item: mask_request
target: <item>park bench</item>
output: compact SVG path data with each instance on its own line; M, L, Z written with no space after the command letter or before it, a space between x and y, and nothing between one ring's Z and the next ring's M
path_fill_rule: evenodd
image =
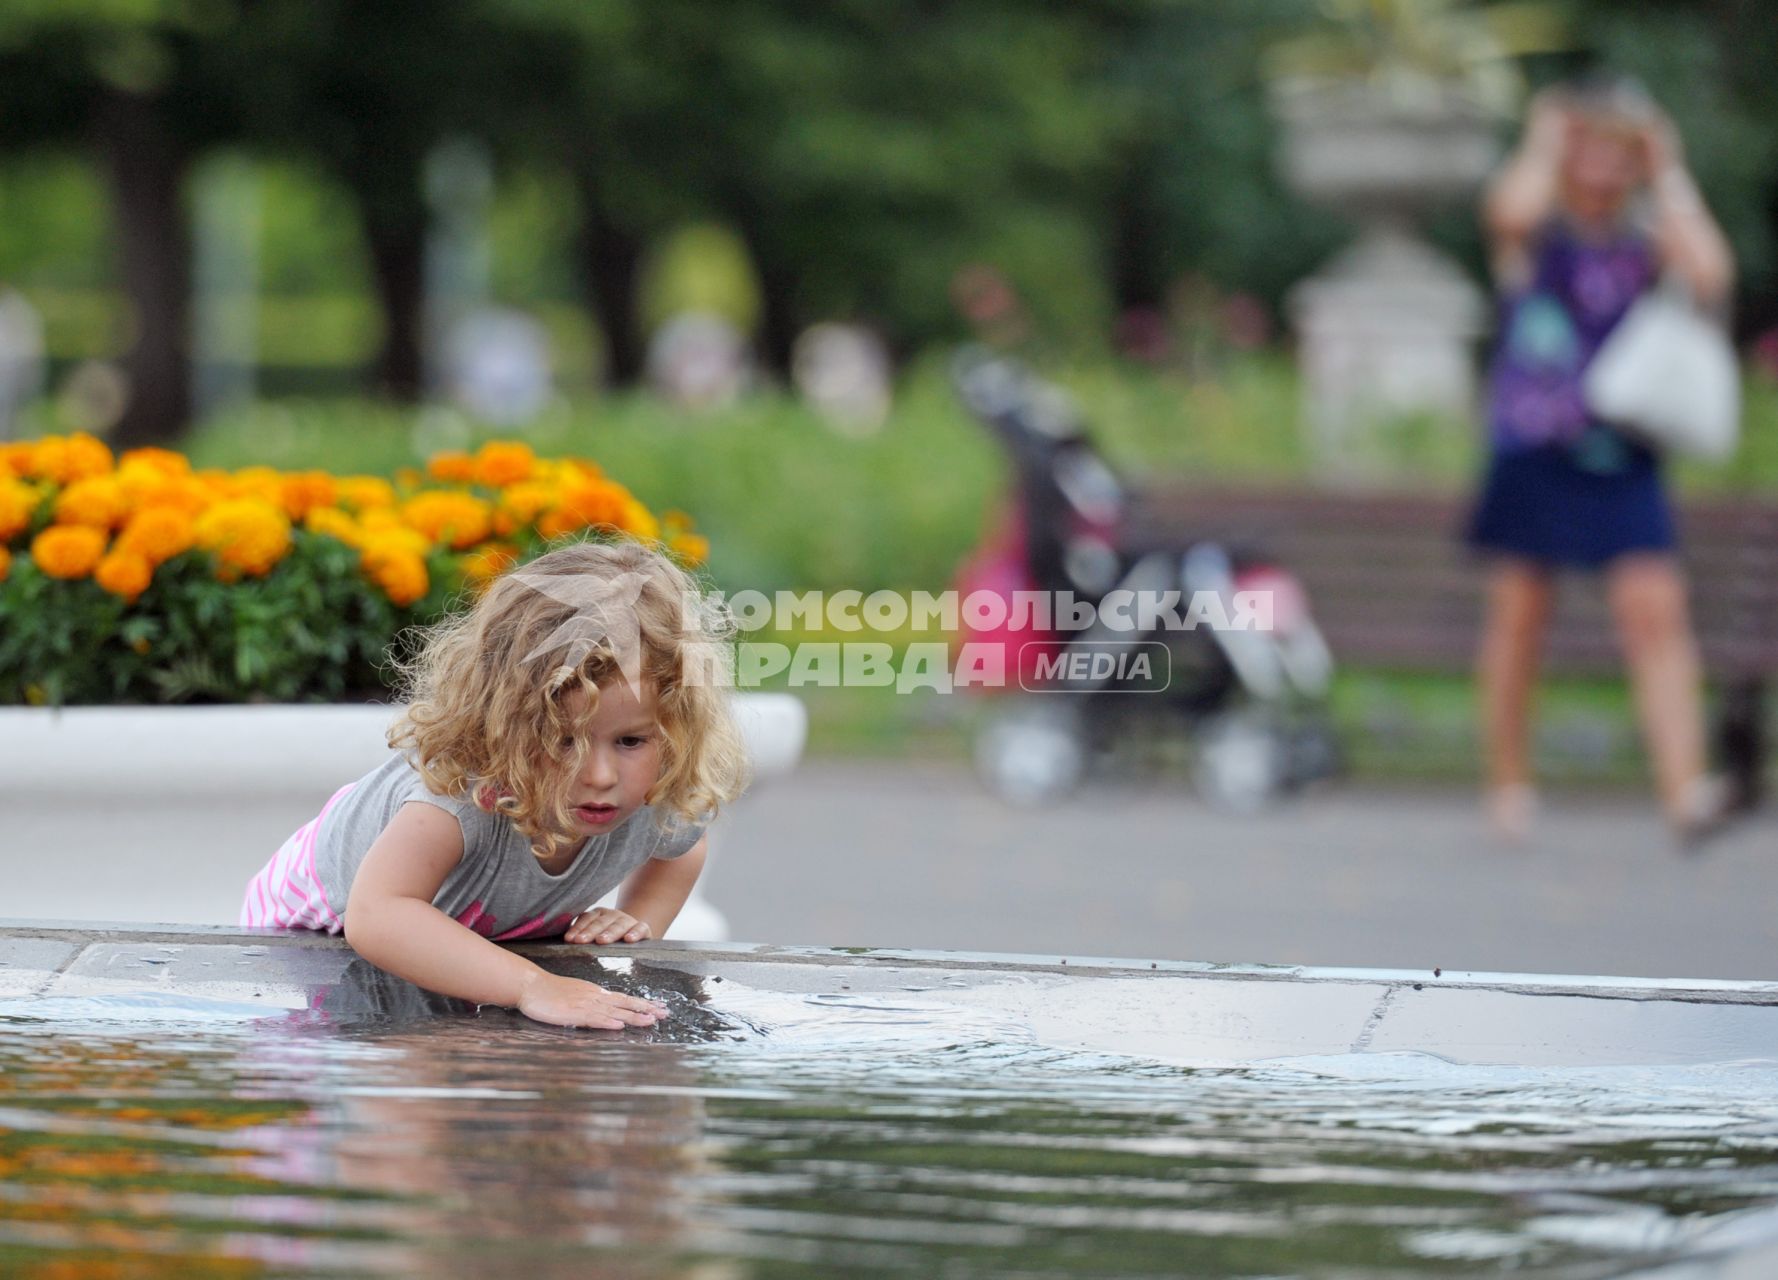
M1136 546L1200 537L1262 549L1301 577L1336 660L1349 667L1455 674L1472 670L1481 617L1483 573L1459 538L1471 501L1465 495L1290 489L1209 488L1176 484L1154 487L1139 496L1127 534ZM1764 686L1778 667L1778 501L1715 497L1683 504L1678 512L1694 618L1706 671L1718 693L1715 732L1724 761L1750 795L1758 794L1764 764ZM1546 653L1545 668L1559 673L1596 674L1619 670L1620 660L1602 591L1596 576L1565 575Z

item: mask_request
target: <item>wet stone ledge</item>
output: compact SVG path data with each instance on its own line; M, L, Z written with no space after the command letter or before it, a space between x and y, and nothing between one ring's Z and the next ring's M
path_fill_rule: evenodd
M1778 983L1305 968L1044 956L662 942L615 948L526 943L514 948L552 970L639 992L672 994L672 1004L696 1014L703 984L722 981L727 995L750 991L777 1000L866 1001L1016 1029L1021 1038L1050 1046L1205 1065L1358 1053L1424 1053L1462 1064L1538 1067L1694 1064L1778 1059ZM325 1009L338 1017L421 1018L468 1010L372 969L338 937L275 930L45 921L0 921L0 1004L100 997L263 1005L269 1012Z

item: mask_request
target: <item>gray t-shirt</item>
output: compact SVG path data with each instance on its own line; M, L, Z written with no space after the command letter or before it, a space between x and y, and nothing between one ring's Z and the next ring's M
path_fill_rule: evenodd
M463 855L434 896L433 904L479 934L500 941L561 935L575 916L590 907L650 858L675 859L690 850L703 835L704 825L674 821L646 805L610 831L587 838L564 873L552 876L541 867L526 837L503 815L483 811L472 800L434 794L402 752L392 752L388 760L335 799L316 829L313 868L330 907L342 920L353 879L369 848L406 802L428 803L455 816L462 830Z

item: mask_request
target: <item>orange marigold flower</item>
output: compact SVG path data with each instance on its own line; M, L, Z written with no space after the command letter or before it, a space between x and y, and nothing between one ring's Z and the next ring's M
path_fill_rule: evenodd
M352 546L358 546L364 534L358 523L346 512L334 507L317 507L310 510L304 518L304 527L311 532L328 536Z
M192 469L189 460L183 455L172 450L153 446L146 446L127 450L118 457L118 466L120 470L132 464L155 469L168 476L178 476L190 474Z
M466 493L447 491L432 491L417 495L402 505L401 513L404 520L435 543L446 544L457 550L463 550L487 538L491 527L492 508L485 500Z
M507 570L517 561L517 550L512 545L497 542L488 544L465 557L462 562L462 570L467 581L475 585L483 585Z
M102 475L77 480L62 490L54 502L54 518L56 523L85 525L108 530L121 524L128 514L129 504L122 488L114 476Z
M394 506L397 499L395 490L389 481L380 477L364 475L354 475L339 478L336 483L337 499L340 505L361 512L373 508Z
M334 479L330 474L316 470L281 476L281 497L283 509L292 520L301 520L312 508L333 506L336 501L336 487Z
M494 517L494 529L497 534L504 536L532 524L558 500L558 490L551 484L533 481L516 484L507 488L500 495Z
M258 576L265 574L288 552L291 544L290 525L282 510L258 499L243 498L217 503L197 519L195 531L198 544L218 557L220 575L229 580L243 574Z
M4 582L9 575L12 562L12 555L5 547L0 547L0 582Z
M413 467L402 467L397 469L394 479L396 489L405 492L409 492L419 489L424 482L424 477L421 471Z
M423 597L429 588L429 579L424 559L411 551L393 544L374 541L366 545L361 555L361 565L366 573L398 607L408 607Z
M473 477L476 483L486 486L500 488L528 480L536 470L537 461L533 448L521 442L503 441L490 441L480 447L473 458Z
M467 452L460 450L449 450L433 455L426 463L426 473L436 480L449 483L468 483L473 480L475 470L474 461Z
M115 549L99 560L94 577L102 589L133 603L152 581L153 567L144 555L127 549Z
M195 517L217 501L218 497L204 481L193 475L165 477L156 484L132 490L131 482L125 473L120 472L120 480L138 510L151 506L173 507Z
M157 566L195 546L196 533L194 517L186 511L173 506L155 506L142 509L129 519L117 541L118 548L140 554L153 566Z
M686 566L695 567L702 564L708 559L709 543L707 538L698 534L687 532L679 532L673 536L669 544L670 549Z
M7 541L24 531L29 525L40 501L39 492L31 486L9 477L0 477L0 542Z
M622 486L608 481L584 477L570 482L563 490L559 504L538 521L538 530L547 538L554 538L579 529L600 526L621 527L630 495Z
M32 442L24 441L0 443L0 476L8 475L21 477L31 473L34 446Z
M112 452L102 441L87 433L78 432L68 436L53 435L44 437L33 444L29 473L62 486L92 476L102 475L112 470Z
M98 529L81 525L58 525L42 530L31 543L30 554L39 569L48 576L61 579L80 579L90 575L104 553L107 539L105 533Z

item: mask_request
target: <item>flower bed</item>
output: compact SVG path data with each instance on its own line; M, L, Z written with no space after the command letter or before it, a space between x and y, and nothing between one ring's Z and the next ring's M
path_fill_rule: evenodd
M405 626L432 621L460 594L568 535L656 539L688 565L701 564L708 547L681 512L653 513L594 463L579 458L540 459L524 443L492 441L474 453L446 452L392 478L251 467L234 471L196 470L179 453L150 447L115 456L101 440L80 434L0 445L0 703L43 705L204 701L324 701L383 689L386 647Z

